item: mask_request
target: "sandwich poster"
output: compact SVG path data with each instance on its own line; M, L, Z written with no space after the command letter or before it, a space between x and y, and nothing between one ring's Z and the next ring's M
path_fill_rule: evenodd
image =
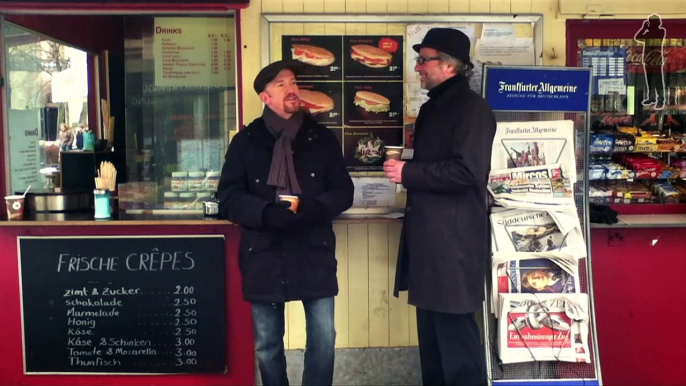
M344 41L343 53L344 59L344 80L403 80L403 36L345 36Z
M344 121L346 126L402 126L403 122L403 83L399 82L391 83L346 83L344 95L345 111Z
M282 36L282 59L293 59L301 62L305 64L303 71L298 77L298 79L326 80L342 80L342 65L343 61L341 56L342 40L342 36Z
M342 83L316 83L298 82L300 105L302 109L310 113L315 120L320 123L327 126L342 126Z
M344 155L348 169L352 171L375 171L382 170L384 159L385 146L402 146L402 128L346 128L344 134Z

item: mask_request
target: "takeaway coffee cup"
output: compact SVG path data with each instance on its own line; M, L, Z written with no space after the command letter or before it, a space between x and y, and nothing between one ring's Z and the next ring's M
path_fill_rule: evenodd
M279 199L283 201L287 201L291 203L289 209L295 213L297 213L298 206L299 202L299 198L297 196L287 195L279 195Z
M394 159L396 160L400 160L403 152L403 147L401 146L385 146L385 159L388 160Z
M8 216L8 220L12 221L17 220L23 220L24 214L25 199L23 195L12 195L5 197Z

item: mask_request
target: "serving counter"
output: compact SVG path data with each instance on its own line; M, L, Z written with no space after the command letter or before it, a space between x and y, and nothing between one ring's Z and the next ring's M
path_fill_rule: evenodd
M23 221L0 221L0 227L33 227L56 226L62 227L83 226L128 226L137 225L195 226L199 225L206 226L225 226L234 225L227 220L223 220L198 214L178 214L174 215L160 214L136 214L114 213L110 219L94 219L92 213L40 213L27 215ZM390 216L348 215L342 215L332 222L336 224L375 223L390 223L402 221L401 219Z
M201 214L167 215L139 214L115 214L110 220L94 220L91 212L34 216L29 215L22 221L0 221L0 245L4 246L0 255L0 303L5 306L6 313L0 324L0 349L7 354L0 365L0 384L56 385L96 384L145 385L153 383L161 385L187 385L200 383L210 385L250 384L254 382L253 338L249 305L242 300L241 283L237 260L239 229L228 221L205 217ZM182 374L171 377L162 375L92 374L85 377L76 373L25 373L28 355L50 356L49 344L45 343L46 352L32 354L23 349L27 310L42 310L48 319L50 310L35 304L22 304L22 290L27 285L26 278L33 278L37 284L42 280L35 267L28 271L29 261L41 266L41 261L62 252L62 242L77 254L89 239L106 240L97 247L109 252L115 247L107 239L123 239L132 245L156 238L190 238L205 243L200 237L222 236L225 256L225 345L226 369L224 373L206 374ZM394 267L400 220L359 216L343 216L334 223L337 239L340 291L336 304L337 347L395 346L416 344L412 312L404 299L388 298L392 283L389 279ZM297 310L299 303L288 306L288 327L285 338L286 348L304 348L304 318ZM56 247L43 247L44 254L38 253L28 256L29 249L18 249L25 237ZM83 275L71 272L74 285L69 287L80 288ZM160 248L170 243L161 239ZM195 245L189 247L200 251L204 249ZM368 315L365 319L352 315ZM22 276L22 258L25 269ZM361 322L366 328L357 328ZM140 287L151 284L146 281ZM61 310L56 315L63 317Z

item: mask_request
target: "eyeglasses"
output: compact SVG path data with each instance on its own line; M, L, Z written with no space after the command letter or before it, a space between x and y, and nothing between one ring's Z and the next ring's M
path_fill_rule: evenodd
M417 56L416 59L415 58L417 64L422 65L429 61L437 60L441 60L441 57L439 56L431 57Z

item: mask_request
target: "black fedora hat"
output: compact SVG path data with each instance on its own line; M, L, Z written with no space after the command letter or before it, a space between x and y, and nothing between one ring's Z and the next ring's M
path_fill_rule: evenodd
M468 37L462 32L458 30L450 28L432 28L427 33L421 43L413 46L414 51L419 52L422 47L432 48L449 55L453 56L472 68L474 67L469 58L470 48L470 42Z
M301 62L294 60L279 60L266 66L261 70L256 77L253 84L255 92L259 94L265 89L268 83L275 79L282 70L287 69L293 72L296 77L301 73L303 67Z

